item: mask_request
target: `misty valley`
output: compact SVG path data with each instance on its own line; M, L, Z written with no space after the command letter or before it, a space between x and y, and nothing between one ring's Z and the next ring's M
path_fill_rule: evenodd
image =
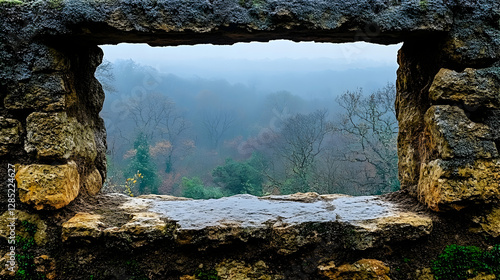
M244 194L260 196L274 194L289 194L298 192L337 193L352 195L371 195L399 191L396 142L398 129L394 105L395 95L395 66L371 66L346 69L314 69L320 60L290 59L232 61L221 59L217 64L212 60L201 60L197 69L218 69L215 78L199 74L187 75L175 71L179 65L169 68L168 61L153 64L131 59L105 60L95 72L106 93L106 99L101 114L107 128L107 177L103 192L116 192L134 196L151 193L205 199ZM220 66L232 63L254 65L245 70L235 71ZM284 65L290 69L277 72L272 63Z

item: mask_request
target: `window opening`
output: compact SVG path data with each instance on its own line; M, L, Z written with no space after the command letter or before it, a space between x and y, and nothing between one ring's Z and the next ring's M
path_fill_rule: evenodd
M297 192L340 193L352 195L374 195L398 190L396 137L398 128L394 106L396 70L396 53L400 45L384 46L364 43L334 44L305 42L301 43L281 40L267 43L245 43L228 46L203 45L155 48L144 45L122 44L115 46L102 46L106 57L95 73L107 95L101 114L106 123L108 148L107 154L108 176L103 191L124 193L133 196L150 193L192 197L198 199L219 197L245 193L259 196L273 194L288 194Z

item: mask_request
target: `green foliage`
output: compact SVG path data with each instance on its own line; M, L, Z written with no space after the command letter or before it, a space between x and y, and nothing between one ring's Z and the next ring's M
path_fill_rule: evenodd
M248 9L249 8L254 8L258 9L262 7L266 2L263 0L238 0L238 3L240 6Z
M309 173L300 174L303 176L298 176L296 175L281 182L279 186L281 194L285 195L287 194L291 194L299 192L307 192L311 191L309 184L310 177L311 177Z
M54 9L60 10L62 9L64 4L64 0L47 0L44 2L36 1L32 1L12 0L0 0L0 5L14 6L18 5L29 4L33 6L34 5L48 5L49 8Z
M428 7L428 1L426 0L421 0L419 3L420 8L426 10Z
M197 269L195 273L195 275L196 279L205 280L219 280L221 279L218 275L217 271L213 269L211 270L207 270Z
M224 196L223 192L218 188L216 187L204 186L200 178L194 177L190 179L183 176L181 185L183 192L181 196L196 199L213 199L220 198Z
M128 177L131 178L138 173L142 174L143 177L140 181L138 188L138 194L145 194L148 187L151 193L158 194L158 188L160 183L160 179L157 173L157 170L155 165L151 158L149 150L149 143L145 134L139 132L134 143L134 148L136 152L129 166L129 173Z
M250 194L260 196L262 195L262 190L263 176L259 169L259 164L262 159L257 154L253 154L251 158L242 162L237 162L230 158L226 159L225 164L217 167L211 172L215 183L221 186L231 194Z
M0 5L12 6L17 5L21 5L25 3L23 1L15 0L0 0Z
M361 88L355 91L347 91L337 98L337 103L343 108L344 112L336 125L341 133L349 140L349 144L344 147L343 155L346 162L359 162L360 174L349 174L348 180L353 182L359 188L364 188L363 185L371 185L371 194L380 194L400 190L400 183L398 177L398 166L397 145L398 125L394 103L396 96L396 90L394 84L389 84L369 95L364 95ZM375 169L376 176L371 175L371 171L361 171Z
M474 246L462 246L453 244L446 247L443 252L432 264L432 272L437 280L456 280L472 278L478 275L479 273L494 274L497 278L500 277L500 244L494 246L492 250L483 252L481 249Z
M63 0L49 0L48 3L50 8L55 9L61 10L63 7Z
M35 245L34 235L36 234L37 230L37 225L23 219L21 222L21 227L26 235L26 237L22 237L25 235L20 234L16 236L16 249L20 251L18 253L16 256L17 261L18 269L14 277L15 280L33 280L46 279L45 275L36 272L36 267L34 263L34 255L31 250Z
M128 261L126 262L126 266L127 274L133 275L127 279L130 280L147 280L149 279L145 274L138 263L134 260L130 261Z

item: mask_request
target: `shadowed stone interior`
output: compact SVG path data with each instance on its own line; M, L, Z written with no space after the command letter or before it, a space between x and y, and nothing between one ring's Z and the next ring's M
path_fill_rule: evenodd
M7 189L7 163L16 165L18 223L28 221L44 231L46 240L33 249L37 270L49 279L88 279L92 274L99 279L127 279L141 274L150 279L194 279L196 271L208 274L214 268L222 279L351 279L352 272L379 277L366 279L408 279L403 276L429 264L424 252L436 255L441 246L456 237L468 235L452 225L497 237L500 166L500 77L500 3L495 0L408 0L396 1L376 0L312 1L292 0L104 0L22 0L2 0L0 4L0 153L2 186ZM274 39L338 43L360 41L382 44L404 43L398 55L397 101L399 173L402 189L398 199L404 202L416 198L422 205L438 213L421 214L414 211L393 212L399 204L383 198L312 197L312 202L289 202L290 197L261 199L240 196L219 201L183 201L161 202L166 197L130 198L98 195L106 174L106 134L103 121L99 115L105 95L93 72L103 59L99 44L146 43L155 46L191 45L201 43L223 44ZM215 219L201 224L190 220L188 211L202 211L232 203L244 207L220 213L227 223ZM411 268L405 268L401 261L405 252L420 260ZM254 206L259 217L271 217L256 221L235 218L236 214L253 217L249 212ZM2 238L1 261L7 261L7 240ZM271 208L282 204L290 206L288 214ZM2 224L0 236L6 236L6 218ZM0 203L7 205L7 195L1 195ZM3 269L2 278L14 274ZM390 268L372 258L382 259ZM197 224L193 228L185 227L188 223Z

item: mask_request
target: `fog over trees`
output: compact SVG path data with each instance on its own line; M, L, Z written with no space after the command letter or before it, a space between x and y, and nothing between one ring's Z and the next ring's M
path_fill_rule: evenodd
M254 65L238 74L229 69L225 78L220 65L234 63L220 59L216 67L219 77L187 75L177 66L158 61L154 67L132 59L104 61L96 73L107 95L101 115L106 123L108 144L108 177L103 191L137 195L149 193L185 196L198 199L218 197L244 193L260 195L315 191L319 193L343 193L353 195L380 194L398 190L396 145L397 127L394 108L395 92L395 66L384 65L342 70L315 68L315 62L307 59L285 60L239 61L238 65ZM275 72L277 63L296 66L289 69ZM206 61L200 60L198 69L207 68ZM253 70L258 61L263 71Z

